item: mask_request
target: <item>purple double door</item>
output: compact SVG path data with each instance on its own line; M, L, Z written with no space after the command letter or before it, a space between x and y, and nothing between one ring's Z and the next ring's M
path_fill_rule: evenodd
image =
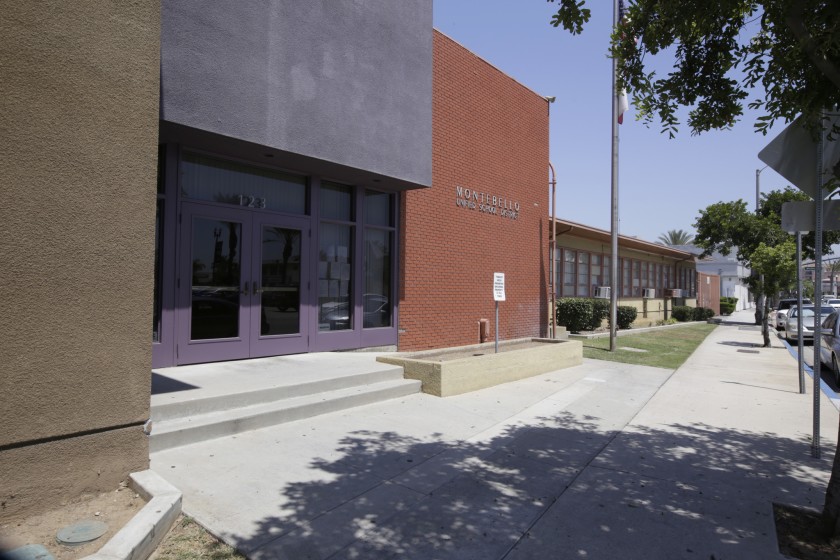
M308 218L290 217L196 203L183 203L182 208L179 268L176 286L177 329L176 362L182 364L227 360L305 352L308 348L309 262L310 223Z

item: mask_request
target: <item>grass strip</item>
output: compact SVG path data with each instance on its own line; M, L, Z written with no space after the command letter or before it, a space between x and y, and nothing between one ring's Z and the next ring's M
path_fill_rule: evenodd
M609 352L609 337L597 338L583 340L583 356L587 358L671 369L676 369L681 366L707 336L715 329L716 325L704 323L696 323L683 326L634 334L624 334L616 339L616 351Z
M216 538L189 517L182 515L176 521L171 529L154 553L150 556L150 560L246 560L246 557L238 553L231 547Z

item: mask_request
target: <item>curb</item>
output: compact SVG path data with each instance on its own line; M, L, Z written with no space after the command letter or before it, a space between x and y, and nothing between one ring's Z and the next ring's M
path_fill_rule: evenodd
M821 377L819 381L820 389L821 393L828 398L831 403L840 411L840 400L838 400L839 394L834 391ZM790 354L794 359L798 360L798 349L793 346L780 336L779 339ZM803 361L803 371L811 378L812 382L814 378L814 373L813 368Z
M688 321L667 325L663 325L647 327L624 329L616 330L616 336L618 337L648 332L652 332L662 330L681 327L694 324L705 324L711 321ZM569 334L568 337L571 340L585 340L609 337L609 332L585 334Z
M130 484L147 502L143 508L97 552L81 560L146 560L158 546L181 512L182 500L182 493L152 470L146 470L130 474Z

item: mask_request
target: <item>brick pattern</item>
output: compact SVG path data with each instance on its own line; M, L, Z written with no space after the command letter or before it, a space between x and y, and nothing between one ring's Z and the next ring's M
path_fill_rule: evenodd
M545 335L547 316L549 194L548 175L548 101L435 30L433 48L433 164L431 188L407 192L401 199L400 352L479 343L479 319L488 319L490 340L495 337L495 306L492 288L493 272L505 272L506 301L500 303L499 340ZM460 207L456 200L465 198L468 189L475 208ZM487 198L497 214L480 211L483 201ZM519 210L517 220L502 215L517 206Z
M701 272L697 272L697 307L705 307L714 310L716 315L720 314L720 275L705 274Z

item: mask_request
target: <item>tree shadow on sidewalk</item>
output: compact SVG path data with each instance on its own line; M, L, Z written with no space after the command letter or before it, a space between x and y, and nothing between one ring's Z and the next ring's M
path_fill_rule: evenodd
M308 467L319 474L318 481L290 483L281 490L277 505L283 514L262 519L250 536L221 535L231 544L252 558L335 559L364 558L574 558L680 558L766 558L778 555L773 522L773 501L821 509L832 456L826 452L821 462L810 458L808 441L785 439L772 434L726 429L701 424L665 425L656 429L634 428L619 432L603 429L600 419L565 412L530 425L515 426L483 441L452 442L420 440L391 431L359 431L347 434L335 449L338 459L315 459ZM282 440L276 450L265 449L265 453L282 453Z

